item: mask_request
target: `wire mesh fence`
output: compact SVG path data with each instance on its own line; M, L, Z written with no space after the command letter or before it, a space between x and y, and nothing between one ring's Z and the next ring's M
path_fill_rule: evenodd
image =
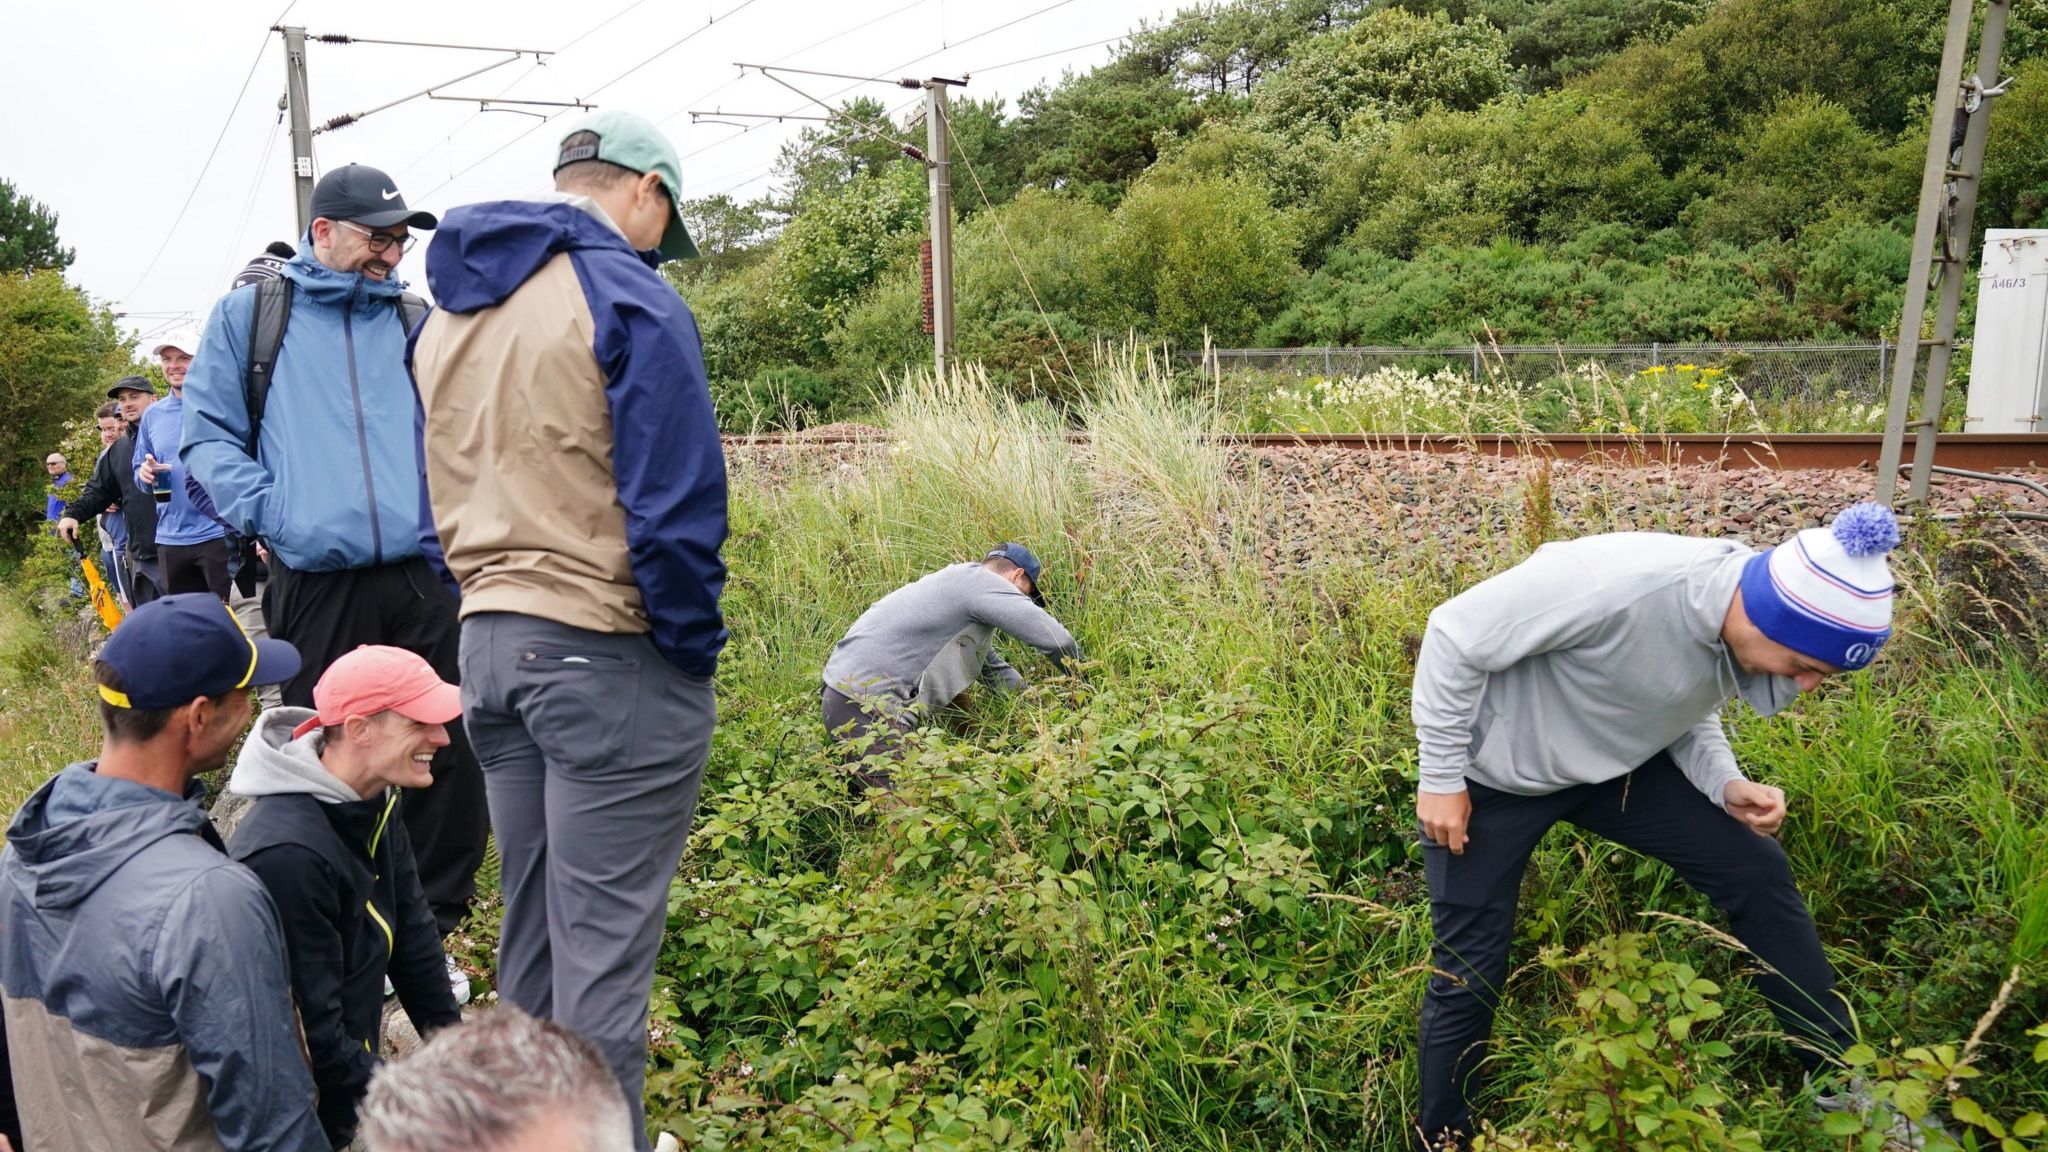
M1733 344L1645 344L1611 345L1476 345L1464 348L1348 347L1265 349L1217 349L1186 355L1187 362L1228 376L1267 375L1298 379L1361 376L1391 366L1425 374L1445 370L1466 374L1474 381L1509 381L1532 386L1569 374L1605 373L1608 377L1624 377L1657 367L1716 368L1739 381L1750 396L1881 403L1888 394L1893 346L1871 343Z

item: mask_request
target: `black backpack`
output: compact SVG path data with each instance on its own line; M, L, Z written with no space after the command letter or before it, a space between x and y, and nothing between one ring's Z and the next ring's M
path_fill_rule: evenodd
M288 323L294 286L288 278L276 277L258 282L251 319L244 387L245 401L249 420L246 453L253 460L258 458L260 428L274 367ZM394 302L399 312L404 331L409 335L427 315L430 305L422 298L412 293L401 293Z

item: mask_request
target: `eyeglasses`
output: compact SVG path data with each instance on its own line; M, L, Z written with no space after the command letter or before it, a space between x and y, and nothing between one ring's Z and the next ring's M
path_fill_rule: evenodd
M398 245L401 253L409 252L418 238L411 234L397 236L373 231L348 221L335 221L340 225L365 237L367 245L372 253L380 254L386 251L394 244Z

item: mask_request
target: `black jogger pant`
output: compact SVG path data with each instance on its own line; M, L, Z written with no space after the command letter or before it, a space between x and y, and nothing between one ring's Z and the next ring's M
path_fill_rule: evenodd
M335 660L357 647L371 643L405 648L425 658L445 681L459 682L459 635L456 600L421 557L368 568L312 572L294 571L273 553L262 608L271 637L294 643L303 658L300 673L282 687L284 704L311 708L313 685ZM483 780L463 723L448 724L449 744L434 757L432 786L403 793L400 811L412 843L424 892L444 936L460 925L475 894L475 874L485 855L489 823Z
M164 594L158 579L161 573L160 560L138 561L131 556L129 560L129 593L131 607L138 608L159 598Z
M1563 820L1665 863L1727 916L1731 931L1762 963L1755 982L1786 1030L1825 1050L1839 1052L1853 1043L1850 1022L1810 914L1794 884L1786 854L1777 841L1757 834L1699 793L1667 754L1660 753L1628 776L1538 797L1507 793L1468 781L1472 807L1465 852L1456 856L1424 835L1423 845L1435 935L1433 966L1420 1017L1421 1107L1416 1129L1421 1147L1462 1147L1456 1142L1437 1143L1446 1132L1468 1139L1473 1130L1470 1106L1507 971L1522 875L1532 851L1552 825ZM1802 1045L1797 1055L1812 1067L1821 1059Z
M224 602L228 602L231 585L228 541L223 537L191 545L159 544L159 557L166 595L193 592L209 592Z

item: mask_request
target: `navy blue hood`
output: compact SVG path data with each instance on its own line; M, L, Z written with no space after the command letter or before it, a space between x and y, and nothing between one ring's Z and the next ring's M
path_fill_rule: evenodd
M454 313L469 313L498 305L558 253L582 249L616 249L646 260L616 231L574 203L509 199L457 207L446 214L427 251L426 279L437 306Z
M126 862L165 837L198 833L210 824L195 802L131 781L97 775L94 762L73 764L30 796L7 831L8 847L19 856L30 902L40 908L71 908L80 904Z

